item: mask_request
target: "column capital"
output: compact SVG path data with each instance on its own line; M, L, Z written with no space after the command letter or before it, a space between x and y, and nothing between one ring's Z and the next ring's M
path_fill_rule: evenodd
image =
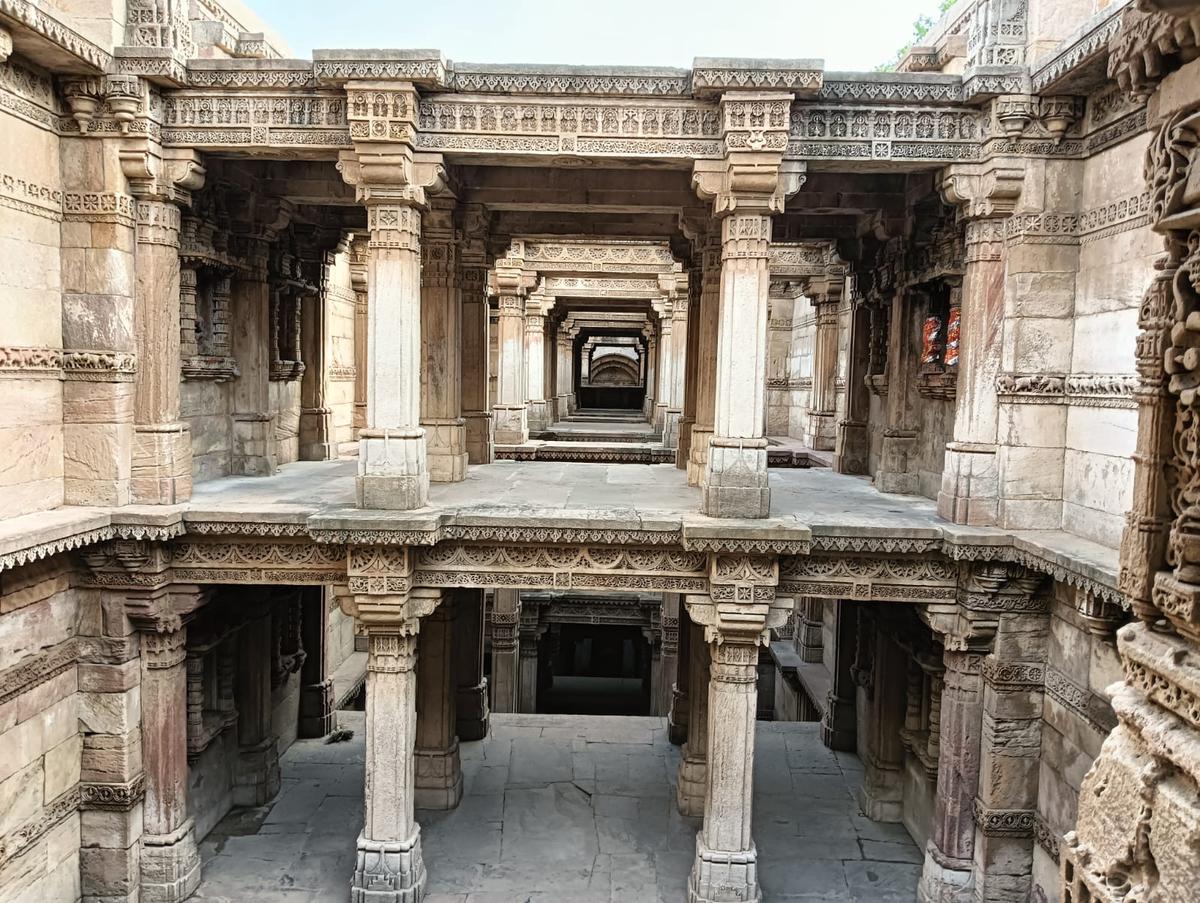
M336 166L344 181L355 188L357 201L369 207L375 205L427 208L429 202L428 195L442 192L447 189L444 159L440 153L414 152L409 145L392 144L340 152Z
M708 595L687 595L684 603L693 622L704 626L708 642L755 644L768 642L769 630L784 625L793 606L792 598L778 598L776 594L779 578L778 557L763 555L710 553L708 569L710 591Z
M803 161L783 160L781 151L764 154L753 152L736 152L721 160L699 160L693 165L692 186L701 199L713 202L714 216L723 217L735 212L758 211L767 216L782 212L787 198L798 192L806 180L807 164Z
M940 187L942 198L946 203L959 208L958 219L968 222L981 219L1006 218L1013 213L1022 192L1025 168L1019 161L1006 158L997 158L985 164L964 164L950 166L945 170Z
M201 156L196 150L181 148L165 148L146 137L124 139L123 145L117 152L122 171L130 185L130 193L140 200L155 200L190 206L192 193L203 187L206 175Z

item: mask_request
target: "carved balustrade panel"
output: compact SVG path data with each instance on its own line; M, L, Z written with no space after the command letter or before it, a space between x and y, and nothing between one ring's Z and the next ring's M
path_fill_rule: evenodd
M958 565L940 558L918 557L839 555L835 557L814 556L787 556L781 560L779 592L788 595L869 601L926 602L954 599L958 580Z

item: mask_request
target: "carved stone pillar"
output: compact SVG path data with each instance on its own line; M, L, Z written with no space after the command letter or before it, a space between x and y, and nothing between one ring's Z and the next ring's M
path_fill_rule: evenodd
M366 425L368 355L368 290L367 263L369 251L367 237L356 234L350 248L350 278L355 297L354 316L354 358L355 374L353 424L356 440L358 432Z
M368 248L368 329L367 424L360 433L356 490L358 507L404 510L425 506L428 498L429 473L424 429L420 426L422 342L421 319L421 229L427 189L440 187L444 171L440 156L417 154L391 136L410 133L416 117L417 94L410 84L351 83L346 86L352 131L362 136L353 153L344 151L338 165L346 182L356 186L356 198L367 206Z
M689 325L688 308L688 301L686 297L676 297L671 306L671 342L670 349L671 359L668 389L668 403L664 423L664 445L668 448L678 448L679 440L680 422L683 413Z
M424 809L450 809L456 807L462 796L463 783L456 723L455 610L453 597L447 592L437 609L423 621L419 641L420 657L417 670L417 724L415 746L415 805Z
M239 755L234 784L234 803L243 806L262 806L278 793L280 785L277 739L272 733L272 690L271 671L277 652L272 641L272 613L269 604L258 603L252 612L251 619L241 629L237 671L238 727Z
M307 587L301 590L301 639L304 656L301 671L298 736L308 738L325 736L336 727L332 680L327 674L327 637L329 606L334 597L331 589L323 587Z
M870 403L868 385L870 346L870 313L858 295L851 298L850 331L847 358L847 400L845 417L839 423L832 467L839 473L866 474L868 466L868 440L867 425Z
M674 685L677 672L679 594L664 593L659 623L659 680L656 696L651 705L659 715L666 716L669 724L674 701Z
M703 817L707 780L707 769L710 650L702 626L688 620L690 659L688 670L688 695L687 738L682 748L677 784L677 807L682 816Z
M706 233L701 254L702 266L699 307L692 315L698 326L697 351L692 367L696 375L696 410L688 466L688 485L699 485L707 465L709 444L713 433L715 408L717 337L719 322L722 247L720 232L714 227Z
M556 373L556 394L554 415L556 420L565 420L573 410L573 375L571 366L573 341L568 331L560 324L556 341L555 353Z
M488 681L484 674L484 641L485 619L484 590L461 589L456 591L455 643L456 681L456 733L460 739L468 741L481 740L487 736L489 727Z
M717 169L698 164L692 179L702 196L715 198L715 212L721 216L722 259L717 344L714 432L702 481L703 513L717 517L766 517L769 513L765 414L768 344L769 247L771 238L771 214L782 210L784 199L802 185L803 164L782 162L781 154L732 151ZM728 147L743 146L739 129L751 118L764 126L763 140L775 148L780 142L767 132L786 131L791 96L728 93L720 100Z
M522 607L519 635L519 690L517 711L523 713L536 713L539 686L540 658L540 639L546 628L537 622L537 607Z
M433 199L422 223L421 282L421 425L425 432L430 481L455 482L465 479L468 460L461 394L462 363L461 308L457 254L457 238L454 227L455 204L453 198L438 197Z
M676 612L676 635L677 639L676 660L676 671L671 677L671 702L668 717L668 736L671 743L678 746L686 742L689 731L690 699L691 639L692 626L685 607L677 596L674 605Z
M491 275L492 284L491 289L498 299L498 335L499 357L497 376L496 400L493 406L494 439L497 444L518 445L528 441L527 385L525 371L525 285L519 268L507 265L503 260L498 262Z
M299 458L303 460L332 460L338 456L338 447L334 437L333 414L328 397L331 360L329 310L331 302L323 293L309 292L300 297L301 357L304 363L300 389ZM333 254L327 254L323 267L327 272L333 261ZM323 286L329 279L327 275L322 281Z
M492 666L492 709L497 712L511 713L520 712L519 695L520 678L519 653L519 621L521 606L518 590L495 589L491 614Z
M489 316L485 241L487 230L486 212L480 205L466 205L461 208L462 238L459 247L459 265L461 296L461 402L468 462L472 464L491 463L494 457L492 430L492 416L488 399L490 370L489 351Z
M271 409L269 376L271 363L270 334L271 289L267 280L267 244L264 238L246 239L248 266L232 281L231 290L233 312L232 331L232 349L239 366L239 375L232 383L232 440L231 471L234 475L263 476L273 474L277 468L275 417Z
M925 862L918 890L921 903L958 903L969 899L975 836L973 808L980 777L980 731L983 697L981 653L947 648L943 657L944 666L938 777L933 828L925 853Z
M175 618L146 624L140 635L142 652L141 704L142 714L142 754L146 778L141 859L141 900L147 903L176 903L189 897L200 882L200 862L192 818L188 815L186 639L186 630Z
M906 654L892 639L890 631L876 619L871 620L876 625L872 636L859 639L873 644L872 667L861 703L865 703L865 734L858 737L860 755L864 763L864 777L858 791L859 808L873 821L900 822L902 815L903 793L903 748L901 742L901 731L904 725L906 702Z
M527 422L530 431L542 431L548 429L550 421L545 381L546 353L547 312L553 305L553 299L539 292L531 294L526 303L525 328L525 361Z
M807 663L820 663L823 659L823 617L824 601L819 598L803 597L797 600L796 610L797 622L793 643L802 660Z
M837 374L839 329L839 310L842 294L842 285L837 279L827 278L813 284L816 328L814 343L813 384L809 414L809 431L814 449L832 451L836 438L836 391L835 382Z
M192 482L191 440L187 424L180 419L180 282L179 239L181 220L179 204L190 204L190 193L203 185L205 171L195 151L129 150L121 151L121 163L136 199L134 312L133 331L135 336L138 365L135 383L134 426L130 489L132 502L146 504L173 504L190 498ZM157 154L163 155L153 165L149 161Z
M415 747L418 728L417 705L417 641L422 619L434 612L442 592L417 589L402 594L368 593L381 585L401 588L411 583L411 559L406 550L368 549L364 555L351 551L349 585L355 595L342 598L344 610L364 624L368 638L366 693L364 828L357 841L356 864L351 886L351 903L418 903L424 896L426 873L421 850L420 828L415 819Z
M649 424L655 428L655 417L658 401L658 375L660 342L657 333L651 332L647 340L647 364L645 380L646 388L643 411ZM582 374L585 380L589 372L586 368L589 361L585 351Z
M966 221L966 269L963 277L959 376L957 386L954 438L947 446L941 491L938 497L939 515L958 524L987 525L996 523L999 493L999 474L997 462L998 410L996 383L1001 367L1005 289L1004 221L1013 210L1023 185L1024 167L1002 160L989 163L986 168L952 168L941 189L947 202L962 205L959 218Z
M855 665L858 640L860 603L838 600L835 609L833 663L830 688L821 722L821 740L826 747L840 751L854 751L857 745L856 690L853 670Z
M691 455L691 433L696 421L697 364L699 342L699 325L700 299L703 269L700 260L700 252L696 250L694 264L688 271L688 297L684 362L680 378L682 382L682 408L675 466L686 472Z

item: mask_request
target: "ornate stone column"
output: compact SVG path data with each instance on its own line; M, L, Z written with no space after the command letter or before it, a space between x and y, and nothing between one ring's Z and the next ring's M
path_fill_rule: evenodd
M682 816L703 817L707 782L707 769L710 648L704 636L703 627L691 621L688 617L690 660L688 670L688 713L686 725L686 740L682 747L677 784L677 807Z
M495 589L491 614L492 662L492 709L497 712L511 713L520 712L519 697L520 676L519 659L519 622L521 606L519 590Z
M656 385L653 424L655 430L661 433L665 446L669 439L668 426L668 412L670 405L675 360L674 345L674 322L672 316L672 303L668 298L652 304L653 309L658 315L658 358L656 370Z
M707 465L709 444L713 433L715 412L717 335L719 323L721 272L721 239L719 230L714 225L705 234L701 258L701 282L699 296L699 309L691 315L698 325L697 353L692 367L696 375L696 421L693 427L688 469L688 485L700 485Z
M488 682L484 674L484 643L485 617L484 590L460 589L456 591L455 643L456 681L456 733L460 739L470 741L481 740L487 736L489 728Z
M548 429L550 422L545 380L547 315L554 305L555 299L540 289L530 294L525 306L525 361L527 420L529 431L542 431Z
M422 623L419 644L420 657L417 670L417 723L415 745L415 805L423 809L450 809L456 807L462 796L463 781L456 730L456 710L457 688L455 657L455 610L453 597L444 593L442 603Z
M821 720L821 741L827 748L840 751L854 751L857 747L856 691L854 673L859 636L859 614L862 604L839 599L835 608L833 663L831 682L824 713Z
M658 402L658 372L660 352L660 342L657 332L652 331L647 339L647 363L645 380L646 392L643 408L647 421L655 429L655 418ZM587 373L586 368L582 374L586 379ZM584 365L586 366L588 358L584 357Z
M465 421L462 416L462 363L461 306L457 252L457 237L454 226L455 200L441 195L431 200L429 211L423 216L421 260L421 328L422 332L421 403L421 425L425 432L430 480L437 482L456 482L465 479L468 460L466 448Z
M824 600L819 598L801 597L796 600L796 609L797 623L794 636L794 645L802 660L807 663L820 663L823 659L823 618Z
M421 228L427 189L441 188L444 171L440 155L415 154L409 144L392 136L413 134L418 96L411 84L383 82L346 85L352 132L356 134L355 152L343 152L338 165L346 181L356 186L356 197L366 206L369 236L367 425L360 433L357 497L359 507L407 510L427 504L429 477L425 432L421 426Z
M339 456L333 430L333 412L328 402L329 371L332 359L330 344L329 309L331 302L324 294L323 286L328 284L328 272L334 263L335 252L326 252L322 267L324 275L321 281L322 291L306 293L301 299L302 359L304 363L304 371L301 377L301 403L299 429L299 459L304 460L330 460Z
M301 669L301 683L299 707L299 737L324 737L336 727L332 680L328 675L327 644L328 615L331 601L337 604L331 587L306 587L301 590L301 637L304 659Z
M539 610L538 606L522 604L519 627L519 686L517 711L523 713L536 713L539 684L540 640L548 625L539 624Z
M506 258L498 261L489 277L491 293L498 297L498 333L499 359L497 373L496 401L493 407L494 438L497 444L520 445L528 441L527 385L525 371L525 294L529 285L520 268L520 259Z
M691 637L691 622L678 594L672 606L676 612L676 672L669 675L671 679L671 701L668 716L668 736L671 743L678 746L686 742L689 731L690 699L690 675L692 650ZM664 625L668 616L664 615Z
M356 440L359 431L366 426L368 355L368 290L367 263L369 251L367 237L356 233L350 248L350 278L355 297L354 318L354 354L355 376L353 423Z
M698 248L693 254L693 264L688 271L688 295L686 336L683 371L680 376L683 383L682 400L682 413L680 421L676 460L676 468L686 471L691 457L691 433L696 421L697 363L699 344L699 326L700 299L703 269Z
M571 366L573 341L570 331L561 323L556 336L555 356L557 392L555 402L555 420L565 420L573 410L573 375Z
M389 547L351 549L349 563L349 589L354 595L343 597L343 609L365 626L368 637L366 693L364 828L357 842L357 859L351 886L351 903L420 903L427 878L421 850L420 828L415 819L415 746L417 734L417 639L422 619L433 613L441 598L441 590L411 589L412 563L408 549Z
M960 352L954 438L947 446L938 510L941 516L957 523L988 525L996 523L999 493L999 476L996 456L998 423L996 382L1001 366L1005 289L1004 220L1012 213L1023 186L1024 166L1001 158L980 166L951 167L941 187L946 202L962 206L958 215L966 227L966 269L963 277Z
M865 676L860 701L866 703L861 724L866 729L857 736L860 754L864 764L864 777L857 794L860 809L873 821L900 822L902 815L903 794L902 775L904 751L900 740L905 717L907 660L904 651L892 640L892 633L878 616L869 620L873 626L870 637L860 637L860 642L871 643L871 672Z
M141 858L141 899L147 903L176 903L189 897L200 882L200 863L192 818L188 815L186 635L186 630L176 616L167 615L152 621L134 620L140 631L142 656L141 702L142 722L142 755L146 777ZM167 600L161 599L152 604L171 608Z
M678 621L679 599L678 594L664 592L659 622L659 674L658 695L653 702L659 714L668 717L669 723L674 699L674 686L677 669L678 639Z
M814 449L833 451L836 438L836 381L838 358L839 323L839 308L841 304L844 278L826 277L810 283L815 314L816 328L814 343L813 384L809 414L809 431Z
M833 464L837 473L866 474L868 464L868 435L867 430L870 402L867 384L870 350L870 314L856 291L851 298L850 331L847 356L847 401L845 418L839 422Z
M203 186L205 171L195 150L165 149L139 139L138 144L119 151L121 165L135 199L136 235L133 332L135 336L138 367L135 381L134 424L130 492L134 504L173 504L190 498L192 482L191 440L187 424L180 419L180 268L179 259L180 205L190 205L190 193Z
M711 659L708 699L707 777L703 827L697 836L696 857L688 884L690 903L722 903L760 899L757 870L757 853L751 833L759 647L769 640L769 630L785 623L792 599L777 602L778 560L764 556L711 554L709 565L710 597L687 596L688 611L703 628Z
M669 353L670 361L667 390L667 407L664 420L664 446L668 448L678 448L681 417L683 413L687 359L687 347L689 330L688 301L686 294L679 296L678 285L673 275L670 280L676 283L669 312L671 324ZM660 284L665 280L660 276Z
M783 160L792 95L729 91L719 100L727 155L718 165L696 162L692 180L701 197L714 200L714 213L721 218L722 259L717 342L714 432L701 485L703 493L702 512L715 517L766 517L769 513L765 424L769 275L768 253L771 237L771 215L782 211L786 197L798 191L803 181L804 163Z
M247 599L250 620L241 628L236 680L237 696L239 753L234 784L234 803L243 806L262 806L277 794L280 786L277 740L272 733L272 701L271 668L277 653L272 642L272 610L270 601L261 599L255 600ZM255 592L271 592L264 588Z
M232 349L239 366L239 374L232 384L232 437L231 470L234 475L263 476L273 474L277 468L277 450L275 434L275 416L271 409L269 376L271 364L270 333L271 292L277 291L268 284L267 257L269 237L253 226L253 220L246 227L258 234L245 237L246 257L249 265L232 281L231 290L233 312L232 333Z
M458 255L461 293L461 324L462 414L465 424L465 439L468 462L472 464L491 463L494 457L492 430L492 416L488 399L490 371L489 350L489 316L486 259L486 238L488 225L486 211L480 204L460 205L461 236Z

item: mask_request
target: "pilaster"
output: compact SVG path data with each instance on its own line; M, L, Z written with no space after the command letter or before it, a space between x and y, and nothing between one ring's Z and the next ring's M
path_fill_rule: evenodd
M691 636L692 626L685 607L680 598L676 598L673 607L676 612L676 672L671 677L671 702L668 717L668 739L673 745L680 746L686 742L689 736L690 714L690 680L692 649Z
M547 315L554 305L555 299L540 289L528 297L525 307L525 329L524 342L526 389L527 423L529 431L543 431L549 428L551 420L546 385Z
M845 278L826 277L821 280L815 280L810 287L814 303L816 327L814 346L813 385L809 415L809 432L814 449L833 451L836 439L836 381L838 360L839 314Z
M456 725L457 684L455 658L455 606L453 597L447 593L438 607L423 622L419 641L420 655L417 671L417 724L415 744L415 806L424 809L450 809L456 807L462 796L463 782Z
M468 461L465 420L462 416L462 309L458 255L458 237L454 228L455 203L454 198L442 195L433 199L422 223L421 302L422 356L421 379L421 425L425 432L430 481L436 482L457 482L465 479Z
M677 808L682 815L703 818L707 779L708 724L710 651L702 627L692 622L689 617L688 626L689 637L687 643L689 650L687 704L686 739L682 747L677 784Z
M709 445L714 429L716 378L717 335L719 327L721 273L721 241L719 229L713 227L705 234L701 257L701 280L698 311L692 316L698 324L697 354L692 366L696 376L696 411L692 434L688 466L688 485L700 485L707 466Z
M526 404L527 388L525 369L525 296L530 284L529 278L522 273L520 259L511 257L497 261L489 276L489 291L498 298L498 347L499 353L495 402L493 406L494 439L497 444L519 445L528 441L529 429Z
M488 222L485 208L478 204L460 205L459 212L461 227L458 259L461 296L461 352L462 414L465 424L465 439L468 462L472 464L491 463L494 457L491 413L488 400L490 367L489 340L489 310L487 290L486 247Z

